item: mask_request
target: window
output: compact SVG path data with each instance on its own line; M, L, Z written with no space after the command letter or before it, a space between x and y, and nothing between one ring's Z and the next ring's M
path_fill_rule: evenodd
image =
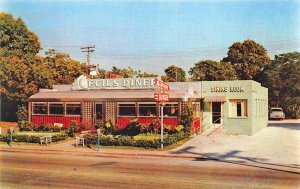
M241 99L231 99L233 100L229 100L230 107L229 114L230 117L247 117L247 100Z
M81 115L81 104L79 103L67 103L66 106L66 114L69 115Z
M139 103L139 116L156 116L156 103Z
M32 108L33 111L33 114L47 115L47 103L33 103L33 108L32 106L33 110Z
M118 116L136 116L136 107L135 103L119 103L118 106Z
M176 102L172 103L166 103L164 107L163 108L163 115L167 117L170 116L178 116L178 103Z
M193 106L194 116L195 118L199 118L200 116L200 102L192 102Z
M64 110L63 103L53 103L49 104L49 114L59 115L63 115L64 114Z

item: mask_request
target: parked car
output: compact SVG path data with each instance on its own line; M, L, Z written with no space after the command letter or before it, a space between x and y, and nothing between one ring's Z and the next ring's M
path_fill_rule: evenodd
M285 118L285 114L282 109L283 108L276 107L274 107L270 109L270 112L269 119L283 119Z

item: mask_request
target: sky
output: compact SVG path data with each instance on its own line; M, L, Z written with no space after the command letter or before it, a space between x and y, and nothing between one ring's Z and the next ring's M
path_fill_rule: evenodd
M86 54L80 51L82 46L95 45L95 50L91 56L91 62L101 68L109 70L114 66L121 67L129 67L149 73L164 74L164 69L173 64L183 68L187 71L197 62L208 59L219 61L226 56L229 47L236 42L251 39L265 47L271 59L277 54L296 51L300 51L300 1L222 1L185 1L181 0L171 1L133 1L61 0L2 0L0 4L0 11L12 14L15 18L20 17L25 21L29 29L38 35L42 46L41 55L48 49L54 49L59 52L70 54L71 58L82 62L86 62Z

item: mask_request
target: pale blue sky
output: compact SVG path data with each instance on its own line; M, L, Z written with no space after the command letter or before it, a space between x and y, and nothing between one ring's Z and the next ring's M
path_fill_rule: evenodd
M161 74L166 67L173 64L182 67L187 71L194 63L204 59L220 60L225 57L229 46L235 42L247 39L252 39L261 44L267 49L271 59L274 54L300 50L300 3L296 1L175 1L111 1L55 0L51 1L33 0L4 0L0 5L0 11L11 13L15 17L22 17L30 29L38 35L44 50L53 48L60 52L70 53L71 57L82 62L85 61L85 55L81 51L80 46L89 45L96 45L95 51L92 55L92 62L105 69L110 69L114 65L120 67L131 67L145 71Z

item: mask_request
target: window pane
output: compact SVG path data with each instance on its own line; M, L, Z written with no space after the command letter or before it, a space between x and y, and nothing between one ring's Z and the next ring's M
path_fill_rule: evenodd
M66 114L69 115L81 115L81 105L79 104L67 104L66 107Z
M136 104L119 104L118 107L119 116L136 116L135 105Z
M50 104L49 107L50 114L56 114L63 115L64 114L63 111L64 113L63 108L63 104Z
M156 116L156 104L139 104L139 116Z
M237 102L237 116L242 116L242 106L241 102Z
M166 116L178 116L178 104L166 104L163 108L163 115Z
M46 115L47 113L47 104L45 103L34 103L33 106L33 114L42 114Z

